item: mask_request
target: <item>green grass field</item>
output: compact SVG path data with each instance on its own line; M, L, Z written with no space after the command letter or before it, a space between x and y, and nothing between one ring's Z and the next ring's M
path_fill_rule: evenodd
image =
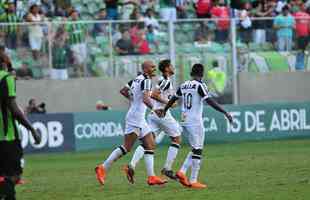
M310 140L284 140L286 141L258 142L235 144L208 145L206 149L205 157L200 175L201 181L208 183L210 189L202 190L194 190L185 188L176 182L171 181L164 187L151 187L146 184L146 177L144 165L144 161L140 162L136 171L136 184L130 185L121 170L122 165L128 162L132 154L128 155L115 163L109 173L104 187L99 186L95 178L94 171L94 166L107 156L111 151L79 153L32 155L26 155L26 167L24 177L28 184L18 186L17 194L19 200L88 200L112 199L123 200L136 200L140 199L157 200L187 199L236 200L310 200ZM159 147L155 159L156 171L158 174L165 160L167 147ZM189 149L184 147L181 151L175 164L175 168L179 167Z

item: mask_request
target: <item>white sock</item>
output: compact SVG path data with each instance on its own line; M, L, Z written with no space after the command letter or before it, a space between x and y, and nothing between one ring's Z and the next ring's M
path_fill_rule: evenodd
M155 176L154 167L154 151L152 150L145 150L144 156L145 162L147 173L148 176Z
M158 133L160 134L156 134L155 141L156 145L157 144L161 143L165 135L165 133L163 132Z
M168 151L166 161L164 167L166 170L170 170L172 169L172 165L178 153L178 151L180 147L180 145L176 143L172 143L169 148Z
M144 155L144 147L143 149L142 145L139 145L136 149L130 162L130 166L134 169L135 169L136 165Z
M103 164L105 169L107 170L111 167L112 163L120 158L127 153L127 151L123 146L119 146L121 147L116 148L109 156L104 162Z
M191 166L192 162L192 152L190 151L187 156L183 163L183 164L180 170L182 173L186 174L187 171L190 166Z
M191 183L197 182L198 177L200 169L201 158L196 155L193 155L192 160L192 168L190 180Z

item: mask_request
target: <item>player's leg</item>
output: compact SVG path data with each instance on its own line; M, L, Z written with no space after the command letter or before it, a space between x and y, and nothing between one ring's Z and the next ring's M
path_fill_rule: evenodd
M14 180L11 180L11 178L7 178L1 177L0 182L0 199L7 200L15 200L15 184Z
M132 127L127 127L127 131L130 128L131 132L127 132L127 135L125 132L124 143L124 144L116 148L103 163L97 166L95 170L96 172L97 179L99 182L99 183L103 185L105 181L106 173L114 162L123 156L132 149L133 146L138 136L139 135L135 132L138 131L136 128Z
M148 124L145 123L144 127L142 128L141 135L141 140L145 151L144 154L144 158L147 172L148 178L147 183L150 185L161 185L166 183L167 181L162 179L159 177L155 175L154 168L154 159L155 143L153 134L150 129L148 125Z
M190 183L186 175L186 173L189 167L191 166L192 162L192 152L190 151L184 161L179 171L177 171L176 176L179 181L183 186L190 187ZM182 127L184 128L182 129L188 133L190 132L189 131L187 128L188 127ZM188 138L190 142L191 138L190 133Z
M20 178L21 173L22 175L22 170L20 161L22 157L23 154L21 145L19 140L15 140L17 141L7 142L1 142L0 145L1 146L0 151L0 173L2 177L0 177L0 199L9 200L15 200L15 184Z
M155 145L154 138L151 132L150 134L147 134L141 139L145 150L144 155L145 162L148 178L147 183L150 185L161 185L166 183L167 181L162 179L159 177L155 175L154 168L154 155Z
M192 148L192 158L191 156L192 162L192 169L190 179L190 183L192 188L203 189L203 188L207 188L207 185L200 183L198 180L199 173L201 166L202 152L204 144L204 140L205 136L203 127L202 125L200 126L193 126L189 128L189 134L191 135L190 144Z
M172 166L175 160L179 150L181 142L181 128L174 118L171 116L167 116L167 117L163 119L162 124L163 130L170 136L171 142L171 143L168 149L166 161L162 170L162 174L163 174L172 179L176 179L176 177L173 171L172 170Z
M137 147L129 164L127 167L132 169L133 170L134 170L138 162L143 158L145 149L144 150L143 144L142 144ZM158 122L155 117L154 114L150 113L148 116L147 121L148 119L148 125L150 129L153 133L155 133L159 130L159 126ZM155 137L155 134L152 135ZM125 167L126 169L126 166Z

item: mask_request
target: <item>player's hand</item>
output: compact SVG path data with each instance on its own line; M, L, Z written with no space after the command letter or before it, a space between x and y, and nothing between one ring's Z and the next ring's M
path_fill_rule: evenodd
M158 117L162 118L165 117L166 113L164 109L159 109L154 111Z
M230 123L231 124L233 124L233 118L230 113L226 112L225 115L225 116L228 120Z
M40 144L41 140L41 135L33 128L32 130L31 128L31 133L34 139L36 145Z

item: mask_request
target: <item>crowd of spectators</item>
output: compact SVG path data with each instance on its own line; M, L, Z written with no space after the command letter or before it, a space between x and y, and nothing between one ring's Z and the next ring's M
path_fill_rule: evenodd
M241 42L246 44L253 43L259 44L268 42L275 46L278 51L289 51L293 48L303 51L307 48L310 26L310 0L240 0L239 8L235 10L231 9L229 0L102 0L102 6L97 13L93 13L93 20L135 20L136 22L113 26L113 43L115 53L120 55L149 54L152 48L158 48L159 44L157 36L161 34L161 28L159 20L172 20L190 18L217 19L211 23L201 23L198 29L193 32L193 41L202 42L212 40L219 43L228 43L230 36L230 19L233 15L238 18L238 35ZM87 35L106 36L110 33L108 27L105 23L96 23L90 31L86 24L76 23L60 26L53 34L53 65L52 78L59 79L68 79L68 74L66 67L70 62L74 67L75 76L85 75L85 62L87 58L87 52L86 41ZM63 1L53 0L0 0L0 22L43 22L58 19L65 21L76 21L84 19L79 10L67 0ZM27 32L20 31L20 26L15 24L1 27L0 36L3 45L8 49L14 49L21 46L28 46L34 60L39 60L42 53L42 49L50 31L45 24L33 24L27 27ZM297 38L297 43L293 45L293 37ZM301 60L304 55L300 53L297 57ZM211 29L211 25L216 28Z

